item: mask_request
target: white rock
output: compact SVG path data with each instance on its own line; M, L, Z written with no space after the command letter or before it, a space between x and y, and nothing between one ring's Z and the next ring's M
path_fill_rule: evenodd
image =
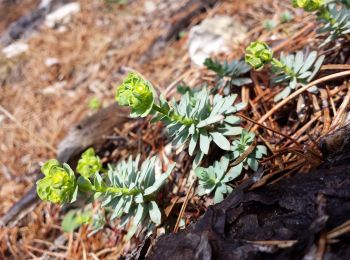
M246 37L247 28L242 24L238 21L232 17L226 16L215 16L215 17L206 19L200 24L191 28L190 33L189 31L188 48L189 54L192 62L199 66L203 66L203 63L206 58L213 54L228 52L232 44L241 42Z
M80 10L80 4L77 2L73 2L65 5L59 8L46 16L45 22L46 26L50 27L51 28L55 27L57 24L61 23L65 23L69 22L73 14L78 13Z
M45 64L47 67L51 67L55 65L59 64L59 60L56 58L50 57L46 59L45 60Z
M145 1L144 4L144 9L146 13L150 13L154 12L157 8L156 4L152 1Z
M12 58L26 52L29 48L28 44L20 42L15 42L2 49L2 53L4 54L6 58Z
M52 0L41 0L39 5L39 9L42 8L46 8L50 7Z

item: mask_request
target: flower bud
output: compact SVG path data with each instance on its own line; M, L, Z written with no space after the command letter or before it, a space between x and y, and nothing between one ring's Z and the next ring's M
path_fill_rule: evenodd
M45 201L49 201L55 203L60 203L71 202L73 198L76 191L76 183L74 173L71 169L67 164L62 165L56 160L50 160L42 166L41 170L45 177L37 181L37 193L41 199Z
M89 148L82 154L81 158L78 162L78 164L76 170L79 174L86 178L90 177L94 174L102 169L102 164L99 157L95 155L95 152L93 148Z
M255 69L258 70L262 69L265 64L271 61L273 57L273 53L272 51L266 43L262 42L252 42L246 49L245 62Z
M316 11L320 9L324 4L324 0L292 0L293 7L297 8L295 7L303 8L305 11L310 12Z
M155 97L155 92L152 86L149 82L145 80L139 75L135 73L129 73L127 77L122 84L117 88L116 95L116 99L119 104L123 106L130 106L132 110L131 116L135 117L139 116L144 117L148 115L151 112Z

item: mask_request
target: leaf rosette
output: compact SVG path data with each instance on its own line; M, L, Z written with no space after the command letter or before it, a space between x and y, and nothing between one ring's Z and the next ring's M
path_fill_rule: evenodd
M241 135L239 139L234 140L232 143L233 159L237 159L245 155L245 158L237 165L233 167L237 172L241 172L243 168L247 169L249 168L255 172L258 168L259 164L258 159L260 159L267 154L267 148L263 145L259 145L255 146L255 134L247 131L243 130ZM250 148L252 148L250 152L249 151ZM244 154L248 152L248 154Z

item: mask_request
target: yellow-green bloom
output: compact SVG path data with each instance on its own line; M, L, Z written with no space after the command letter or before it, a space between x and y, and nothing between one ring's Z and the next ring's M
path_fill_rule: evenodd
M37 193L41 199L45 201L49 201L55 203L62 203L74 201L77 190L77 187L74 173L67 163L62 165L56 160L53 159L48 161L42 166L41 170L45 177L37 181Z
M319 10L325 3L324 0L292 0L293 7L297 7L302 8L306 11L311 12Z
M132 110L131 116L136 117L141 116L139 117L144 117L148 115L151 111L154 103L155 96L155 92L152 86L149 82L145 80L139 75L135 73L129 73L127 77L120 86L116 89L116 99L118 103L122 106L130 106Z
M246 49L245 61L248 64L252 67L257 70L259 70L263 68L265 64L271 61L273 57L273 53L269 46L264 42L252 42Z
M93 148L89 148L82 154L81 158L78 162L78 164L76 170L79 174L86 178L90 177L97 172L99 172L102 168L102 164L99 157L95 155L95 152Z

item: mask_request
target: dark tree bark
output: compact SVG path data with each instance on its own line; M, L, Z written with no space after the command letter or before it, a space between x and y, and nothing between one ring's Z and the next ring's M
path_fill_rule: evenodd
M328 238L328 242L325 247L320 246L322 241L327 243L327 232L350 220L350 162L349 127L346 127L327 137L321 142L321 146L327 158L325 163L318 169L306 174L300 173L270 185L266 185L257 189L249 191L248 189L257 177L258 172L221 203L208 208L207 212L194 224L185 231L160 237L148 256L149 259L279 259L302 259L306 257L313 260L322 255L326 259L350 259L350 222L347 231L333 239Z

